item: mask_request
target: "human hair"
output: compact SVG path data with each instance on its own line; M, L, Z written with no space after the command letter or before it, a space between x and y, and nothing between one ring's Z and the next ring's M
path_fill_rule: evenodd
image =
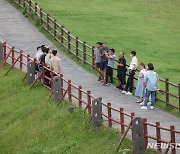
M134 56L136 56L136 51L131 51L131 54Z
M38 50L42 47L38 46L37 49Z
M45 47L45 45L41 45L41 48Z
M110 49L110 52L111 50L114 54L115 53L115 49Z
M154 67L152 63L149 63L148 66L148 70L154 70Z
M102 45L102 42L96 42L96 44Z
M45 48L44 53L47 53L48 55L49 49L50 48Z
M53 50L52 53L55 57L57 53L57 50Z
M46 47L41 47L42 52L44 53L46 49Z
M141 65L145 70L146 68L146 67L144 63L140 63L140 67Z

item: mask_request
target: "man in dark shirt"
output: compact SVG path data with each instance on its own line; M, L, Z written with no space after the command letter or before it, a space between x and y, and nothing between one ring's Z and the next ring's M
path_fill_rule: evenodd
M100 66L101 72L103 76L104 80L101 81L106 82L106 72L108 60L105 55L107 55L105 54L109 52L109 47L107 47L103 42L102 44L102 48L100 50L100 58L101 56L100 61Z
M119 90L124 90L125 89L126 81L126 70L127 72L126 65L126 59L124 57L124 53L122 52L120 52L119 55L118 67L117 71L117 75L119 82L119 86L117 88L121 89Z

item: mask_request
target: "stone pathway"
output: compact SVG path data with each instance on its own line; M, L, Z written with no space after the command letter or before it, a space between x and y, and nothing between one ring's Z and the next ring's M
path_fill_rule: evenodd
M135 112L136 116L140 116L148 119L148 122L153 123L157 122L161 122L161 125L168 127L173 124L177 130L180 130L180 119L163 111L156 108L153 110L141 110L139 106L135 103L137 99L133 96L129 96L123 95L113 86L104 87L101 83L97 81L97 76L94 75L88 72L74 62L70 59L60 52L59 54L61 58L62 64L62 70L65 78L71 80L76 85L80 85L86 90L90 90L93 95L97 97L102 97L104 102L111 102L113 107L120 108L122 106L127 113ZM27 19L15 9L4 0L0 0L0 40L8 41L7 42L9 45L14 46L18 49L22 49L26 53L32 56L36 53L36 47L42 44L46 44L47 45L51 44L49 40L42 35L34 26L29 23ZM168 142L170 138L169 133L164 132L161 135L163 139L166 138ZM150 127L149 130L153 136L156 130ZM119 114L117 115L113 113L113 116L119 119ZM180 144L180 135L176 137Z

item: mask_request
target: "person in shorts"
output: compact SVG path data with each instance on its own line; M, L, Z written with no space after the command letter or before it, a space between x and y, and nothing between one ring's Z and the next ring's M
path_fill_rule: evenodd
M101 59L100 55L100 51L102 43L101 42L97 42L96 45L96 49L94 51L95 67L97 71L98 71L100 75L98 81L101 81L102 77L100 67L100 63Z
M108 58L107 60L106 55L109 51L109 47L107 47L103 42L100 50L100 58L101 56L100 61L100 65L101 73L103 76L103 80L100 81L105 82L106 82L106 71L108 62Z

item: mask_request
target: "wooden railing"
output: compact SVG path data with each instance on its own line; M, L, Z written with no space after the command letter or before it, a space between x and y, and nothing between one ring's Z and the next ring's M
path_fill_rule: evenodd
M45 79L50 81L51 85L53 83L53 79L54 75L59 76L61 80L62 84L62 88L64 92L65 92L68 87L67 96L67 100L77 102L78 106L83 109L87 111L89 113L91 113L91 103L94 98L95 100L95 97L90 93L92 92L84 90L81 86L74 85L71 81L71 80L64 79L63 74L59 74L55 73L52 69L50 69L43 65L42 74L42 85L51 91L53 90L45 84ZM147 146L149 142L164 143L170 143L175 145L179 141L180 135L180 131L175 129L175 126L171 126L168 128L160 126L160 122L157 122L154 124L148 122L147 118L143 118L144 131L144 135L145 145ZM103 98L101 98L102 102L103 110L102 115L104 120L106 120L109 127L118 126L121 133L124 134L125 130L128 126L129 125L129 121L133 119L134 116L135 118L135 113L129 113L125 112L123 108L116 108L112 106L110 102L107 103L103 102ZM16 64L16 68L20 69L21 71L27 69L27 63L30 61L37 63L28 55L24 54L22 50L19 51L14 48L7 45L6 42L2 42L0 41L3 45L3 50L4 60L0 67L0 70L6 62L8 64L11 66L5 74L6 75L8 74L12 67L13 68ZM171 147L171 152L174 154L176 153L177 148L180 148L180 144L178 144L177 147ZM46 76L46 71L50 71L51 77ZM150 128L154 128L156 132L152 133L150 130ZM159 145L157 151L162 151L162 150L160 146ZM166 134L167 135L169 135L168 141ZM164 135L165 133L166 139L164 139ZM170 147L168 147L167 151L168 151ZM0 51L1 53L1 48ZM118 119L117 117L118 114Z
M34 16L38 16L39 18L40 25L53 37L55 41L59 42L62 47L65 48L68 54L72 54L79 60L83 61L83 63L89 65L94 69L95 67L94 50L94 46L89 45L84 41L79 40L78 37L74 37L70 32L65 29L63 25L61 25L47 13L40 8L34 1L30 0L13 0L17 5L23 8L26 12L30 14L33 13ZM156 100L162 102L166 104L166 106L170 106L179 110L177 111L180 112L180 84L175 84L169 81L168 77L167 79L160 79L161 90L157 93L156 98ZM133 79L137 80L137 77Z

